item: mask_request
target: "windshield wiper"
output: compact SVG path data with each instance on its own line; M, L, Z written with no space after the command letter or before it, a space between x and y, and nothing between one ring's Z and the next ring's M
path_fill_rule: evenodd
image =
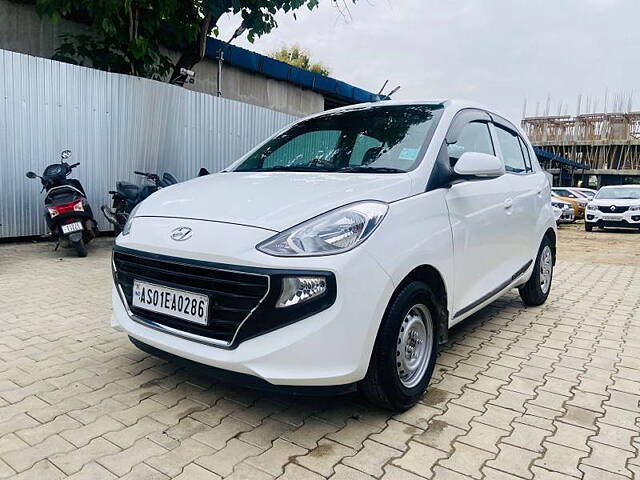
M308 166L276 166L268 168L255 168L251 169L237 170L239 172L267 172L282 171L305 172L315 172L319 171L326 172L331 172L336 170L329 167L306 165Z
M349 167L345 167L337 171L342 172L349 172L378 173L406 173L406 171L401 169L390 167L378 167L356 166Z

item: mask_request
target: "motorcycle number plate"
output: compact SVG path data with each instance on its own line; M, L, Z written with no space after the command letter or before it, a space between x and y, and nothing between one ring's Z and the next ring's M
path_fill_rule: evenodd
M145 282L134 280L132 300L133 306L153 312L170 316L202 325L207 325L208 321L208 306L209 300L208 296L182 290L156 285Z
M73 222L75 223L66 224L61 226L62 232L64 234L68 234L76 232L81 231L83 230L83 226L81 222Z

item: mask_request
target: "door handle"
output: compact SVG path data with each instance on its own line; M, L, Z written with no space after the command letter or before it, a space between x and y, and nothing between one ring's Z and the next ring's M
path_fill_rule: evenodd
M509 209L512 208L513 204L513 202L511 198L509 198L504 201L504 207L505 209Z

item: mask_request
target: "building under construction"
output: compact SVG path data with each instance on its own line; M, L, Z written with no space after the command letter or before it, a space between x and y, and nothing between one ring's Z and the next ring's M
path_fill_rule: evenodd
M536 150L539 160L548 171L554 175L554 185L576 185L589 186L598 188L605 185L632 183L640 183L640 111L629 113L599 113L581 114L574 117L566 115L557 116L527 117L522 122L522 126Z

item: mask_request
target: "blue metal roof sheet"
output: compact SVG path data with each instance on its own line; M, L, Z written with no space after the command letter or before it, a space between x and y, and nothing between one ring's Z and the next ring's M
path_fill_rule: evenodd
M570 166L574 168L583 169L590 169L590 166L585 164L580 163L552 153L538 147L534 147L534 151L538 156Z
M213 38L208 38L205 55L217 61L220 50L224 49L224 62L234 66L272 78L308 88L324 95L337 97L347 102L358 103L380 101L383 97L339 80L302 69L251 51L221 41Z

